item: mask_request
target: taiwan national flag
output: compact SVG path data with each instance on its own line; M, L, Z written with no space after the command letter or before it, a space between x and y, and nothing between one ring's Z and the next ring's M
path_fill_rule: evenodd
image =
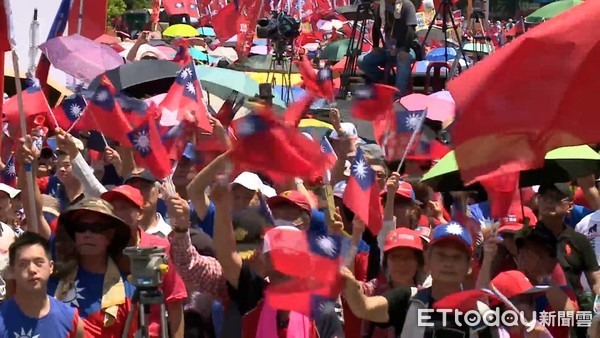
M355 217L357 217L366 224L374 235L378 234L382 227L382 209L379 194L380 192L376 180L376 174L364 156L362 149L358 148L354 161L351 166L351 174L347 182L346 188L343 197L343 202L349 209L355 213Z
M161 110L167 110L173 112L177 111L178 120L182 121L186 120L195 123L200 128L208 132L212 132L212 127L208 118L208 111L202 99L202 90L196 74L194 63L190 62L181 69L172 86L160 105Z
M270 285L265 292L265 298L269 305L277 309L295 311L313 318L317 318L323 306L334 301L340 293L340 277L339 270L342 263L341 258L342 238L338 236L319 235L302 231L291 231L285 228L274 228L267 233L270 256L275 269L292 278L288 282L277 285Z
M333 79L331 69L329 66L319 69L316 73L307 57L304 55L301 61L297 61L300 73L304 81L304 87L318 97L327 99L331 103L334 99Z
M38 82L34 80L28 88L22 92L23 105L27 126L27 130L31 130L39 125L38 121L46 121L44 124L51 121L51 112L48 103L44 94L40 87ZM16 94L3 103L3 121L8 123L8 129L11 136L20 135L20 114L18 104L18 98Z
M392 109L394 101L394 95L398 92L397 88L390 86L379 84L372 85L366 85L357 89L354 93L354 99L352 102L351 111L351 115L356 118L362 119L368 121L373 121L378 119L388 111Z
M396 109L389 114L386 122L378 126L374 122L374 132L378 140L378 144L383 148L388 161L400 160L405 153L408 154L415 151L419 145L421 132L423 127L423 123L426 115L426 111L409 111L400 105L396 105ZM411 137L413 141L411 145L410 143ZM410 149L406 151L410 144Z
M149 114L147 120L126 135L135 150L136 162L148 168L155 177L161 180L170 175L172 170L170 160L167 152L161 141L161 140L154 117Z
M337 160L337 156L332 146L326 136L323 136L320 143L321 152L327 157L327 168L329 168L333 167L333 166Z
M125 145L129 145L129 140L126 135L133 129L116 100L116 91L109 79L104 74L99 85L87 106L85 116L81 119L84 125L79 127L85 130L96 130L104 134L104 136Z
M13 155L11 154L9 158L4 167L0 172L0 183L3 183L12 187L15 188L17 187L17 180L15 163Z
M76 94L64 99L61 104L53 109L54 114L59 127L64 130L68 130L82 115L87 105L84 97L80 94ZM80 130L75 127L71 130L73 134L74 133Z

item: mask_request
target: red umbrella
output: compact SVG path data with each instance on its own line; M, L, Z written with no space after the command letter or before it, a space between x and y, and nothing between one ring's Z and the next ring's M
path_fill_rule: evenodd
M600 137L595 129L588 127L600 124L600 118L595 100L600 83L600 69L597 64L600 59L600 41L596 32L600 10L600 1L588 1L530 30L447 84L455 101L458 114L452 132L456 158L464 183L469 184L488 176L542 167L546 152L559 147L600 142Z

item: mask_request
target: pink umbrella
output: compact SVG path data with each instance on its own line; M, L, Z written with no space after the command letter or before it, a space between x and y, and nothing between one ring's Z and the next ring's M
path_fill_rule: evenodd
M123 58L114 50L110 47L76 34L69 36L63 36L52 39L39 46L41 50L47 57L55 68L61 70L70 75L87 83L89 83L99 75L107 71L118 67L124 63Z
M429 119L443 122L454 117L455 105L453 98L448 91L439 91L428 96L423 94L418 93L405 96L399 102L407 109L411 111L423 110L427 109L427 118Z

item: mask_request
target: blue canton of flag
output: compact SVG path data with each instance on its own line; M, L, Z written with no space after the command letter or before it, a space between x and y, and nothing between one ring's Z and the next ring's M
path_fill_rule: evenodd
M14 186L16 182L16 171L14 159L13 155L11 154L5 166L0 172L0 178L1 182L11 186Z
M375 183L376 177L375 171L373 170L368 162L364 156L363 150L359 147L356 153L355 159L351 166L351 176L353 176L360 187L364 191L368 190Z
M196 87L197 78L193 62L187 65L181 69L175 81L180 86L184 87L183 95L195 101L199 100L198 99L197 86Z
M397 133L413 133L421 129L424 121L425 115L425 110L417 111L408 111L403 108L400 110L396 110L396 123Z
M113 111L115 104L115 100L113 95L110 90L107 86L101 84L98 87L92 98L93 103L101 108L106 111Z
M368 85L366 85L358 88L354 91L353 95L356 100L372 100L376 98L376 95L373 87Z
M236 121L234 130L237 137L247 137L252 135L258 132L263 131L268 129L267 123L261 116L253 114L249 114L237 120Z
M176 125L171 127L165 131L161 133L160 138L161 138L161 142L164 144L169 141L176 139L182 136L184 132L184 123L180 123ZM162 128L158 128L159 130Z
M138 127L127 134L127 138L129 139L135 150L139 153L142 158L149 156L152 152L150 139L149 126L147 121Z
M332 80L332 75L331 68L328 66L325 67L320 69L319 70L317 74L318 80L318 81L323 82L330 80Z
M61 106L64 112L68 119L72 122L76 121L81 115L87 105L85 100L83 96L79 94L77 94L69 98L66 98L62 101Z
M342 240L341 236L335 236L321 235L310 232L307 233L308 238L308 242L310 247L311 252L317 255L330 259L334 260L339 258L341 253L342 245Z
M336 302L333 298L320 295L312 293L310 299L311 304L310 309L311 309L310 318L317 320L321 318L323 315L327 315L333 313L338 312L338 309L336 309Z
M33 94L37 92L41 91L39 80L35 78L27 78L25 82L26 84L26 92L29 94Z
M331 154L336 155L334 150L332 146L328 140L326 136L323 136L320 143L321 152L326 155L327 155Z
M275 223L271 210L268 205L265 198L262 194L259 194L259 204L260 202L259 209L259 214L263 217L264 217L268 224L267 225L272 227Z

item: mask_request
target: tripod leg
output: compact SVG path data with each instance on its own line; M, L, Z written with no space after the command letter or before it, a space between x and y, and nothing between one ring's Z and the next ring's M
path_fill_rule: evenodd
M127 317L124 329L122 336L122 338L126 338L130 337L129 333L131 329L131 325L132 325L136 308L137 307L139 306L139 296L136 291L132 297L131 304L131 308L129 313Z
M166 307L164 303L163 303L161 304L160 305L161 325L161 338L167 338L169 337L168 330L168 324L166 314Z

